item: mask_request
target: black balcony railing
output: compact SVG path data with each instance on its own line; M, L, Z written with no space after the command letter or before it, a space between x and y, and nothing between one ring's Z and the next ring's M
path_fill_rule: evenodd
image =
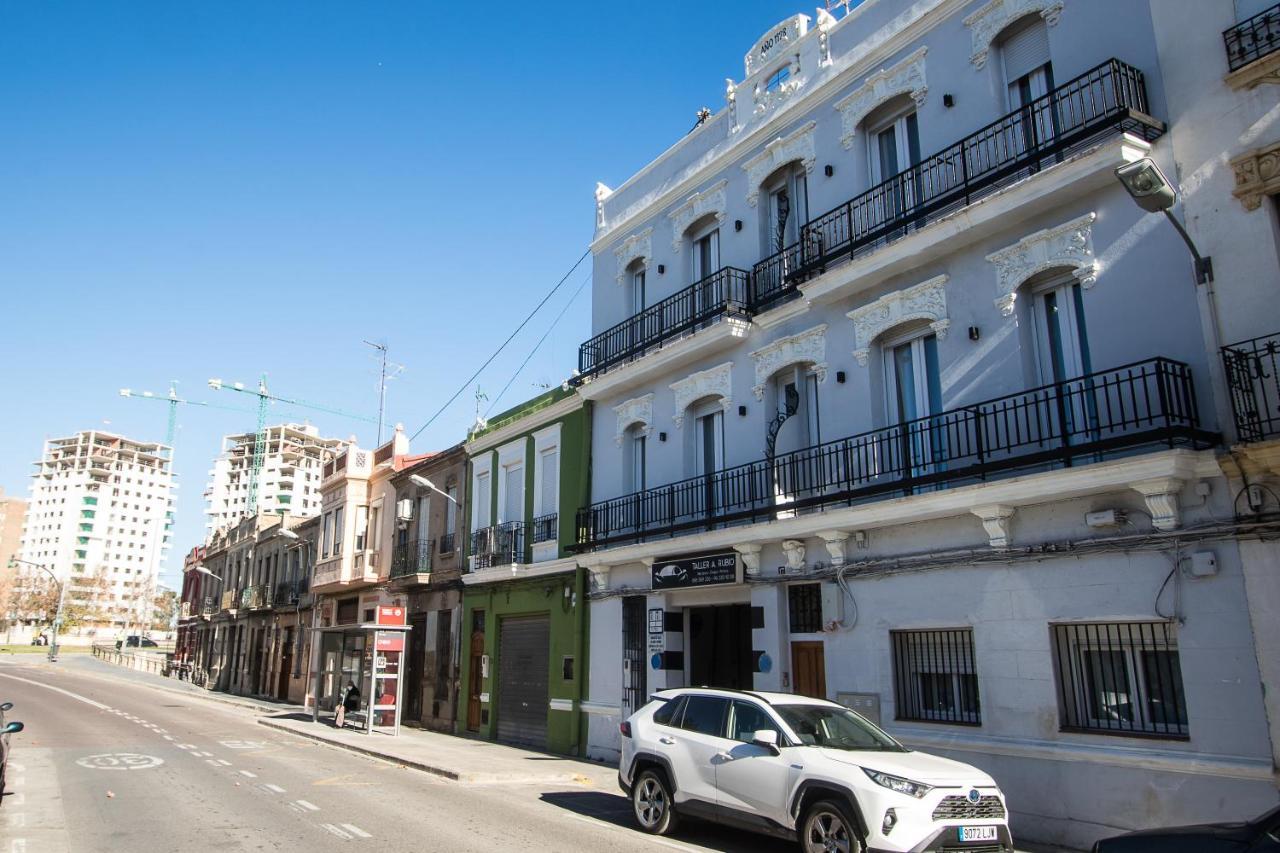
M207 617L213 615L219 611L219 599L214 596L204 596L200 605L199 615Z
M537 517L532 520L532 541L534 544L555 541L558 539L559 514L554 512Z
M299 580L286 580L276 584L274 596L274 607L280 607L293 606L299 604L302 596L307 592L308 586L306 578Z
M985 480L1002 472L1094 462L1104 455L1153 445L1210 447L1219 437L1200 428L1191 370L1181 362L1156 358L991 400L845 438L595 504L578 511L576 546L581 550L731 524L783 517L805 509L853 503L893 494L908 494L955 484Z
M434 544L434 540L426 539L416 539L395 546L390 573L390 578L395 578L430 573L431 569Z
M1223 347L1222 354L1237 435L1241 442L1255 442L1280 435L1280 334L1252 339Z
M487 568L528 562L525 556L525 527L523 522L507 522L475 531L472 535L472 553L475 568Z
M1108 133L1132 132L1150 141L1163 133L1164 125L1149 115L1143 73L1113 59L1066 83L804 225L798 241L754 265L751 307L756 313L789 296L801 281L822 271L828 265L905 234L1039 169Z
M689 332L706 326L723 317L746 316L749 291L749 275L746 271L730 267L725 267L590 339L579 348L579 375L590 376L639 357L652 348Z
M456 550L456 533L448 533L441 536L439 542L439 553L444 554L451 553Z
M1280 46L1280 4L1260 13L1225 30L1223 34L1227 54L1229 70L1233 72L1276 51Z

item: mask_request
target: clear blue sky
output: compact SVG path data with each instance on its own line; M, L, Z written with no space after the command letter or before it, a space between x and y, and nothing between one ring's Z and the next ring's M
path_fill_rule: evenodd
M616 186L691 128L698 106L722 107L724 78L742 76L742 56L771 24L810 7L758 0L715 3L474 4L449 8L424 3L228 2L206 3L0 0L0 305L5 357L0 379L0 488L23 497L44 437L97 426L143 439L163 439L167 407L120 398L119 387L163 391L172 378L190 398L248 407L252 399L206 388L210 376L252 383L265 370L273 391L375 415L376 363L361 339L384 339L405 371L390 384L389 417L415 431L583 252L592 234L595 181ZM222 434L252 429L252 415L189 408L179 414L177 523L164 581L174 585L183 553L203 537L203 489ZM589 285L497 408L504 408L569 375L589 327ZM479 381L495 397L586 275L586 264ZM470 391L414 443L414 452L458 442L474 413ZM317 414L321 431L373 444L372 426Z

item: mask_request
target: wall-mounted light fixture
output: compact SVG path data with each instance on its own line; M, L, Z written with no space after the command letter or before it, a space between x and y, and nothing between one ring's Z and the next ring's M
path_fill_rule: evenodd
M667 438L667 433L664 431L659 431L659 442L666 442Z
M976 326L970 326L968 329L968 336L971 341L978 341L980 338L980 329Z
M953 95L949 93L945 93L942 98L944 107L948 108L952 108L955 104L955 100Z
M830 164L826 164L824 167L824 173L827 178L832 177L834 173L834 167Z
M747 407L744 405L738 405L738 412L739 416L746 416L747 412Z
M846 375L845 371L836 371L836 382L839 384L844 384L846 380Z
M734 231L740 232L743 227L743 221L737 218L734 222Z
M657 271L659 275L663 275L665 272L665 267L662 263L657 266Z
M1177 190L1167 179L1151 158L1143 158L1134 162L1123 165L1115 169L1116 176L1140 208L1148 212L1162 212L1184 241L1193 257L1197 284L1206 284L1214 281L1210 257L1201 255L1183 225L1173 215L1170 210L1177 200Z

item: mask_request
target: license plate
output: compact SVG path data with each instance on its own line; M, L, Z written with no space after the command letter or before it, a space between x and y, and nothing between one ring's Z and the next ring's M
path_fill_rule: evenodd
M994 841L998 839L998 827L994 826L973 826L959 828L959 841L963 842L974 841Z

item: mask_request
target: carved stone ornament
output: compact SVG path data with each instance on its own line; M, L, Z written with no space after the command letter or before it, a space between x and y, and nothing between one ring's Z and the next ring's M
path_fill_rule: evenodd
M617 445L621 447L627 430L634 424L643 424L646 437L652 433L652 406L654 395L650 393L624 402L614 408L617 418L617 424L615 440Z
M1016 511L1014 507L1003 505L989 505L970 508L971 512L980 519L987 534L990 546L999 549L1005 549L1009 547L1011 540L1011 523Z
M612 189L602 183L598 182L595 189L596 211L596 229L598 234L605 229L606 223L604 211L604 201L613 193Z
M606 565L600 566L593 566L588 569L591 581L591 586L593 590L605 590L609 588L609 580L611 567Z
M1235 187L1232 192L1242 203L1247 211L1257 210L1267 196L1280 192L1280 142L1234 158L1230 162L1235 178Z
M856 346L854 354L861 366L867 366L871 345L877 337L897 325L914 320L927 320L939 340L944 339L950 323L947 313L945 288L948 276L944 274L903 290L890 293L847 314L854 324Z
M725 220L726 202L725 189L727 185L727 179L723 179L706 189L691 196L682 204L668 214L673 226L673 251L679 253L686 232L693 223L709 214L714 214L719 224Z
M800 40L808 32L809 16L797 14L771 27L756 43L744 58L745 75L749 77L783 53L787 46Z
M800 54L794 54L788 62L789 72L786 81L779 84L770 89L767 84L767 80L762 79L755 84L753 91L753 99L755 106L752 115L759 117L770 111L789 98L803 86L804 81L801 75Z
M846 544L851 535L848 531L830 530L818 532L819 537L824 541L833 566L843 566L846 560Z
M782 541L781 546L786 558L787 569L795 571L803 569L805 564L806 548L804 542L800 540L789 539Z
M1091 229L1097 215L1092 212L1052 228L1040 230L1021 239L1016 243L986 256L987 260L995 266L997 271L997 296L995 303L1005 317L1013 314L1018 288L1032 276L1050 269L1064 267L1074 269L1074 276L1087 288L1095 283L1097 275L1097 264L1092 244Z
M685 413L690 405L700 399L710 396L720 397L724 409L728 411L732 402L732 362L727 362L714 367L694 373L689 376L670 385L675 397L675 413L673 419L677 428L682 427Z
M758 576L760 569L760 556L762 548L759 544L735 544L731 547L740 555L745 570L745 574L750 577Z
M861 86L833 105L842 115L842 132L841 141L845 149L851 149L859 127L867 115L879 106L895 96L908 93L918 106L923 106L928 90L925 75L925 63L926 47L922 47L888 69L882 69L867 77Z
M617 259L617 280L620 285L625 281L627 268L636 260L646 260L652 257L651 237L653 228L649 227L626 238L615 250L615 255Z
M756 383L752 389L756 400L763 400L768 380L780 369L789 365L809 363L820 381L824 381L827 370L825 354L825 334L828 328L827 324L821 324L805 331L786 337L780 338L750 354L755 361L755 373Z
M984 68L992 44L1007 25L1028 14L1039 13L1050 27L1056 24L1064 6L1064 0L992 0L965 18L963 22L971 31L972 45L971 63L978 69Z
M1179 493L1185 484L1182 479L1171 477L1163 477L1129 484L1131 488L1138 492L1143 498L1155 528L1161 531L1170 531L1178 529L1181 523L1181 513L1179 499Z
M726 87L725 100L728 111L729 125L730 132L736 132L739 126L737 119L737 89L736 82L731 78L726 78Z
M768 176L780 167L794 161L800 161L807 172L811 172L816 162L814 132L817 121L810 121L783 137L779 137L766 144L763 151L741 165L748 175L748 190L747 201L752 206L756 205L761 185Z

